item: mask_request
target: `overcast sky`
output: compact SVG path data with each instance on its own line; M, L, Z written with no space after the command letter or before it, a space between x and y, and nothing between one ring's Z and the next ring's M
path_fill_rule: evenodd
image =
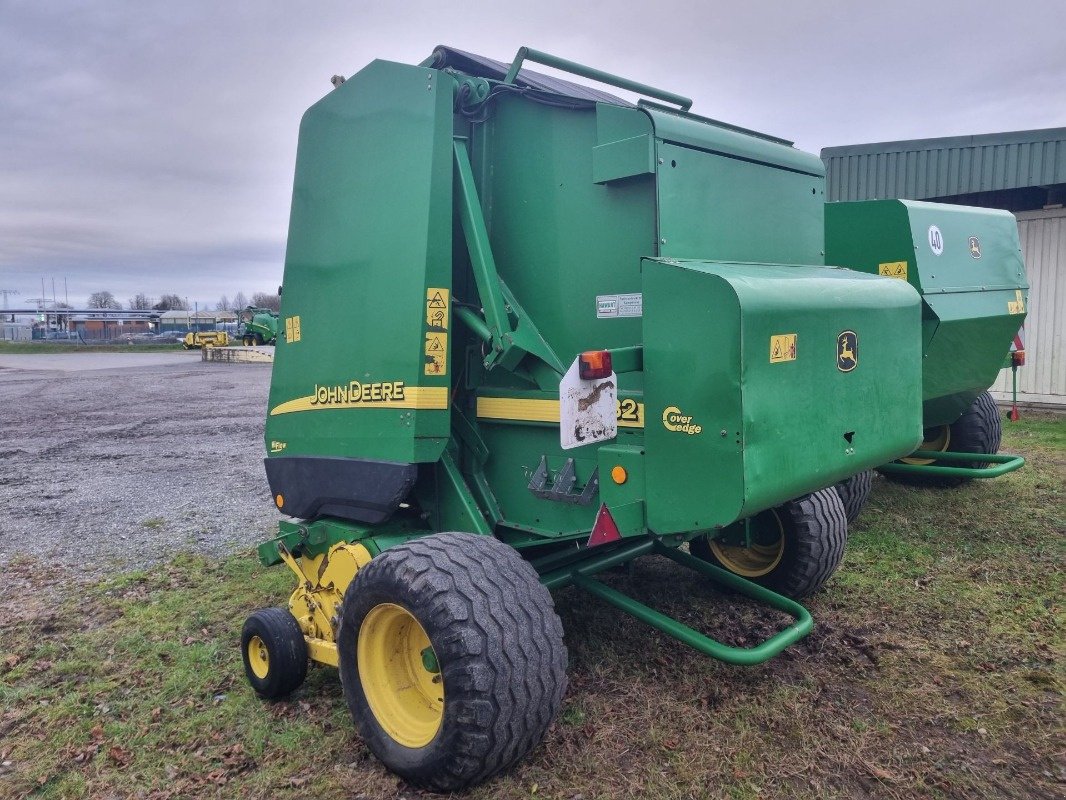
M20 290L12 305L40 295L43 276L48 296L55 276L60 297L66 277L72 304L82 305L90 292L107 289L124 301L140 290L154 296L169 291L211 305L223 294L274 290L281 277L298 123L303 110L330 90L331 74L351 75L375 57L417 64L440 42L507 61L523 44L692 97L694 112L795 140L805 150L852 143L1066 126L1066 2L987 2L790 0L786 2L555 2L302 2L65 2L0 0L0 288Z

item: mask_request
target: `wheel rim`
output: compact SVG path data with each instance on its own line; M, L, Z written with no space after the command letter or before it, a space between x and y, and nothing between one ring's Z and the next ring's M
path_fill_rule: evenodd
M426 633L415 617L400 605L384 603L373 608L366 616L360 628L357 645L357 660L360 683L369 706L379 724L390 737L400 744L412 748L424 747L435 737L442 723L444 706L444 689L436 656Z
M253 673L258 679L265 679L269 671L270 657L264 641L258 636L252 636L247 645L247 656L248 662Z
M949 448L951 437L951 430L949 425L943 425L933 428L925 429L923 436L923 441L919 449L925 451L946 452ZM926 465L934 463L936 459L915 457L900 458L901 463L920 465Z
M758 530L754 533L757 539L750 546L733 544L717 539L708 541L711 551L721 564L731 571L744 577L752 578L761 577L771 572L780 564L785 548L785 533L784 526L777 512L772 510L759 515L752 520L752 525L758 525Z

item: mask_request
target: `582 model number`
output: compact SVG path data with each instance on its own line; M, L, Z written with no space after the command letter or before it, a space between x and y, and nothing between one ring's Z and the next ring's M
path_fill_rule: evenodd
M625 398L616 403L616 418L618 422L623 424L628 423L632 426L643 426L643 406L633 399L629 398Z

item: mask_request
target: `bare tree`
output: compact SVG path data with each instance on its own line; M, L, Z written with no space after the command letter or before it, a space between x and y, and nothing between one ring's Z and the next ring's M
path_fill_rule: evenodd
M143 293L139 293L128 301L128 308L131 310L147 310L152 309L155 301L154 298L149 297Z
M280 311L280 296L276 294L262 293L255 293L252 297L252 305L258 308L263 308L272 310L276 312Z
M248 306L248 301L246 295L242 292L238 291L234 296L233 301L233 310L240 310Z
M159 311L176 310L187 310L187 305L181 297L175 294L163 294L158 302L152 308Z
M87 308L102 309L122 309L121 304L110 291L99 291L91 294L87 303Z
M228 297L226 295L222 295L220 299L216 304L216 311L227 311L231 310Z

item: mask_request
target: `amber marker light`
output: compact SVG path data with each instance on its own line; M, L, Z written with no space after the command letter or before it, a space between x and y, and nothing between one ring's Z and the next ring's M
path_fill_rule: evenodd
M588 351L582 353L579 358L579 372L581 380L596 380L610 377L613 371L611 352L604 350Z
M626 469L622 465L617 465L612 468L611 473L612 480L617 484L621 485L625 483L628 477Z

